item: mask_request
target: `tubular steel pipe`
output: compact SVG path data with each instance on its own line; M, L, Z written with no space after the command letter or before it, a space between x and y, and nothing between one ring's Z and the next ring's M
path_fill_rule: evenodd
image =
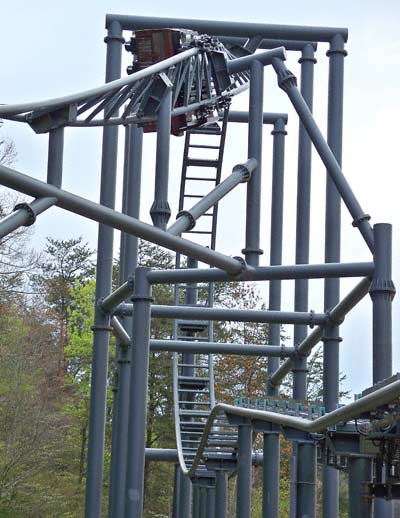
M311 141L301 121L299 120L297 183L296 230L296 264L307 264L309 260L310 228L311 172ZM316 61L313 47L305 44L299 62L301 66L301 93L311 112L313 107L314 66ZM293 399L305 400L307 391L307 358L298 356L293 363ZM309 285L307 279L296 279L295 284L294 307L295 311L308 311L308 289ZM296 472L297 480L299 467L298 463L304 464L306 460L301 458L301 453L306 450L298 447L298 442L292 442L292 470ZM294 328L293 342L296 348L307 337L307 326L299 325ZM291 486L291 502L290 506L291 514L294 518L300 486L296 484Z
M190 209L182 211L178 213L177 220L167 229L169 233L179 236L182 232L194 228L196 220L238 185L249 181L252 173L257 166L256 159L249 159L243 164L239 164L234 167L230 176L218 185Z
M219 516L215 514L215 499L216 491L214 487L208 487L207 490L207 503L206 514L207 518L220 518Z
M324 325L327 321L327 316L322 313L289 312L279 311L251 310L243 310L219 308L213 308L198 306L197 307L185 306L152 305L151 310L151 314L153 318L175 318L199 320L228 321L292 324L303 323L310 325ZM121 304L116 309L115 314L130 315L133 309L132 304Z
M273 113L263 112L263 124L274 124L281 120L286 125L288 121L288 115L284 113ZM228 116L228 121L235 123L248 123L249 119L249 111L238 111L230 110Z
M151 288L147 279L147 268L138 267L135 272L136 283L133 296L134 308L132 327L132 357L130 381L130 405L128 435L128 457L130 461L127 466L125 517L129 518L133 516L140 518L143 513L145 436L147 421L147 400L149 365L150 314L151 300Z
M371 262L363 263L311 264L299 265L269 266L265 267L249 268L242 274L233 277L220 269L192 269L170 270L152 270L149 274L149 282L152 284L165 284L181 282L212 282L262 280L290 280L302 278L311 279L334 277L357 277L372 276L374 269L374 264Z
M282 261L283 208L284 190L284 151L286 130L284 121L280 118L275 124L272 132L273 138L273 163L272 180L271 213L270 265L280 265ZM263 437L264 443L264 455L270 460L263 465L263 518L278 518L279 510L279 486L280 464L280 453L279 434L273 433L264 433ZM269 286L269 310L281 310L281 280L272 280ZM281 338L281 331L280 324L270 324L268 340L270 344L280 344ZM268 363L268 379L279 367L279 358L270 357ZM272 396L276 394L277 390L267 382L267 393Z
M287 25L256 23L248 23L227 21L205 20L176 18L160 17L133 16L129 15L106 14L106 27L108 27L113 20L117 20L121 25L124 30L152 29L170 27L178 27L215 35L235 36L247 38L254 36L263 36L264 38L277 39L323 41L328 42L337 34L341 34L347 41L348 31L346 28L341 28Z
M349 489L349 518L372 518L372 497L368 493L368 485L372 479L372 459L367 457L349 457L349 477L348 481Z
M34 196L53 196L57 198L57 206L122 231L149 241L174 251L197 258L203 262L226 270L233 274L241 273L244 267L240 261L234 259L185 239L174 236L162 230L116 211L108 207L90 201L68 192L54 187L4 166L0 166L0 182L4 185Z
M245 248L241 252L245 254L246 262L252 266L258 266L259 260L259 256L263 253L260 247L260 225L261 191L262 151L263 112L264 69L262 63L256 60L251 63L250 76L249 109L248 142L248 157L257 159L257 168L253 172L251 179L247 185L246 216L246 225Z
M374 256L375 268L375 272L370 289L370 295L372 300L373 312L373 383L375 384L392 375L392 303L395 293L395 288L392 279L392 225L382 223L374 225L374 233L375 251Z
M392 226L388 224L376 224L374 227L374 241L375 247L374 252L375 272L370 289L370 294L372 301L373 329L373 382L374 384L392 375L392 303L395 293L395 288L392 279ZM393 514L393 503L382 498L375 498L374 505L374 516L377 518L392 518Z
M275 59L286 60L286 52L284 47L279 47L272 50L267 50L257 53L251 54L231 60L227 62L227 70L229 74L239 73L253 68L253 63L256 62L260 63L263 66L271 65L274 58Z
M228 472L221 470L216 470L216 477L215 500L215 514L216 518L226 518L228 509Z
M252 428L250 424L241 424L238 428L238 440L237 463L237 478L236 513L236 518L250 518L251 514L251 494L252 472Z
M272 39L264 39L259 42L258 49L270 49L283 46L287 51L302 51L306 43L312 45L315 51L317 48L317 42L309 42L292 40ZM241 46L243 47L247 40L247 38L222 36L218 35L217 37L223 44L228 45L228 44Z
M0 221L0 239L22 226L31 226L35 221L37 216L53 206L54 206L57 200L54 196L36 199L29 203L18 204L12 213ZM64 128L57 128L49 132L48 152L47 173L47 182L60 189L62 183L63 161L64 137Z
M274 60L273 65L278 77L278 84L287 94L306 129L319 155L350 213L353 218L353 226L357 226L370 250L373 251L373 238L372 229L368 221L370 217L364 213L337 161L329 146L325 140L297 86L295 76L288 70L283 61L278 60Z
M345 317L358 303L368 292L370 284L370 280L366 278L361 281L348 293L346 297L335 306L329 313L329 318L332 323L342 321ZM303 341L297 348L298 354L306 356L310 353L312 349L321 339L323 335L323 327L316 327ZM270 381L273 385L278 386L286 375L289 373L293 365L293 361L289 359L282 364L272 377Z
M344 48L344 40L339 34L332 39L328 53L329 61L328 114L327 142L341 168L342 162L343 95L344 71L344 58L347 53ZM336 408L339 400L339 325L327 326L325 331L323 353L324 357L323 380L323 398L326 409L330 411ZM340 195L328 171L326 181L325 248L325 263L340 262L341 236L341 202ZM324 518L335 518L339 511L339 475L337 470L330 466L323 466L323 504ZM340 279L326 279L324 283L324 310L328 311L337 304L340 298Z
M197 342L182 340L161 340L155 339L150 341L150 347L152 351L163 351L188 352L202 354L223 354L247 356L252 355L256 356L283 357L290 357L296 355L296 350L292 347L284 347L273 345L241 344L229 343L203 342Z
M132 328L131 318L126 318L123 323L122 327L128 340L121 339L122 348L120 348L119 369L118 377L119 383L117 395L118 399L118 420L116 453L114 462L116 475L115 488L115 503L116 509L115 518L123 518L124 512L127 463L131 461L127 454L128 425L129 417L129 394L130 372L130 335L124 330ZM140 211L141 169L143 130L134 124L126 128L127 144L126 152L127 156L125 185L124 202L124 212L129 216L138 218ZM138 238L121 232L121 242L120 281L127 280L127 274L137 267L138 245ZM133 293L133 284L126 298Z
M299 517L315 518L316 514L316 447L314 443L306 442L299 442L297 446L297 453L298 457L297 464L297 484L296 507L297 509L296 516Z
M93 356L91 376L88 453L85 510L85 518L97 518L101 516L102 498L104 449L106 409L107 376L108 370L109 317L96 305L95 310L93 332ZM113 212L115 196L118 131L118 127L110 127L103 130L103 139L100 194L100 203L104 210ZM96 275L96 302L111 291L113 257L113 228L100 224L98 232L97 262ZM121 69L121 48L123 40L121 26L115 21L109 28L106 40L107 47L106 68L106 83L120 77ZM56 187L47 186L61 193Z
M181 472L180 482L179 499L179 518L190 517L191 507L191 494L192 484L190 479ZM203 505L205 508L205 504L203 501Z
M158 112L157 123L156 167L155 176L155 184L154 201L150 210L150 214L154 225L164 230L171 216L171 212L168 200L169 161L170 149L171 117L172 89L168 86L161 100Z
M357 277L372 276L374 269L374 264L371 262L363 263L347 263L311 265L274 266L251 268L247 268L244 274L233 277L222 270L218 269L194 269L164 270L152 270L149 274L149 282L152 284L166 284L184 282L213 282L259 280L271 280L275 279L288 280L299 278L306 278L310 279L314 278L341 277ZM101 301L100 304L103 311L108 312L112 311L117 305L125 300L131 292L133 287L133 276L130 279Z
M172 518L179 518L179 490L180 472L179 461L175 461L178 462L175 464L174 473L173 499L172 504Z

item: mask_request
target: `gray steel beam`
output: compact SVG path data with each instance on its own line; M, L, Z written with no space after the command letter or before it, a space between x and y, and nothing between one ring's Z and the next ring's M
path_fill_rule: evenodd
M199 320L228 321L292 324L303 323L311 326L318 325L324 325L327 321L328 317L325 313L303 312L268 311L264 310L243 310L219 308L212 308L199 306L195 307L187 306L157 305L152 305L151 312L152 317L163 318L175 318ZM120 315L131 315L133 308L132 304L121 304L116 309L115 314Z
M199 518L200 514L200 488L198 484L193 484L192 499L193 499L192 506L192 517L195 518Z
M247 185L246 216L246 226L245 247L241 252L245 254L246 262L252 266L258 266L259 262L259 256L263 253L260 247L260 225L261 191L262 151L263 113L263 104L264 70L263 65L258 61L253 61L251 65L250 74L249 113L248 138L248 157L257 159L257 167Z
M244 268L243 264L239 261L185 239L174 236L160 229L118 212L104 205L95 203L63 190L54 187L4 166L0 166L0 182L4 185L34 196L52 196L57 198L57 206L127 233L144 239L174 251L197 258L203 262L226 270L234 274L240 273Z
M53 206L54 206L57 200L55 197L37 198L29 203L22 203L17 205L12 213L0 221L0 238L4 237L12 232L22 226L31 226L35 221L37 216ZM47 173L47 182L60 189L62 182L63 160L64 138L64 128L58 128L49 132L48 152Z
M281 120L286 125L288 121L288 115L284 113L275 113L263 112L263 124L270 124L274 125L276 123ZM235 123L248 123L249 119L249 111L238 111L230 110L228 116L228 121Z
M343 94L344 72L344 58L347 54L344 48L344 40L339 34L332 39L329 50L327 54L329 58L328 115L327 142L340 167L342 163ZM324 357L323 382L323 389L324 405L329 412L336 408L339 400L339 345L340 341L338 325L327 325L323 339L324 344L323 353ZM341 236L341 202L340 195L331 177L327 171L326 186L325 244L325 262L340 262ZM339 512L339 472L331 466L323 466L323 518L336 518ZM328 311L337 304L340 298L340 279L326 279L324 285L324 310Z
M361 281L348 293L346 297L339 302L329 313L330 322L341 322L345 317L369 291L370 281L367 277ZM298 354L306 356L310 353L313 347L319 343L323 335L324 329L321 327L316 327L303 341L297 348ZM289 359L284 362L274 374L271 379L271 383L278 386L284 378L290 371L293 365L293 361Z
M197 220L206 212L223 198L227 194L238 185L249 181L252 173L257 166L256 159L249 159L243 164L239 164L234 167L230 176L219 184L190 209L181 211L177 216L177 220L166 230L173 235L179 235L183 232L194 228Z
M171 212L168 199L169 164L170 144L171 122L172 87L167 87L165 92L160 102L157 119L157 133L156 156L155 184L154 201L150 210L150 214L154 225L164 230L171 216Z
M357 227L371 251L373 251L373 236L372 229L369 223L369 216L364 213L337 161L333 153L324 138L297 86L297 81L295 76L288 70L283 61L278 60L274 60L273 65L278 77L278 84L287 94L307 131L317 151L342 199L353 218L353 226Z
M323 41L328 42L337 34L341 34L347 41L348 31L346 28L341 28L287 25L256 23L249 23L226 21L157 17L135 16L128 15L106 14L106 27L108 27L113 20L117 20L121 25L124 30L152 29L170 27L176 27L193 30L209 34L216 35L235 36L247 38L254 36L262 36L269 39L278 39L314 41Z
M349 518L372 518L372 497L368 493L368 489L367 485L371 482L372 476L372 462L371 458L365 457L349 457L349 476L348 480L349 490Z
M163 351L188 352L202 354L213 354L250 355L276 357L290 357L296 355L296 350L292 347L283 347L274 345L241 344L227 343L205 342L197 342L181 340L155 340L150 340L150 347L152 351Z
M126 518L134 516L140 518L143 511L145 444L145 438L147 422L147 399L149 364L150 314L151 300L151 287L147 280L147 268L138 267L135 272L136 283L133 295L134 309L132 328L132 346L129 405L128 448L128 457L130 461L127 465L125 508L125 514Z
M193 269L163 270L152 270L149 274L149 282L152 284L165 284L181 282L213 282L259 280L290 280L298 278L306 278L311 279L333 277L357 277L372 276L374 269L374 264L371 262L363 263L350 263L298 265L272 266L265 267L249 268L242 274L234 277L219 269ZM101 301L101 306L103 311L110 312L120 303L128 297L132 290L134 281L132 276L130 279Z
M288 51L302 51L305 45L309 44L313 46L314 50L317 50L317 42L311 42L295 40L269 39L264 38L259 42L258 47L260 49L270 49L283 46ZM237 37L221 36L216 37L225 45L231 44L233 45L244 46L248 38Z
M110 319L96 304L93 331L93 354L91 379L87 474L85 512L86 518L97 518L101 515L102 499L104 450L108 364L109 326ZM117 127L103 129L103 139L100 194L100 204L104 206L104 210L112 210L115 202L116 169L117 157L118 131ZM105 296L111 290L113 258L113 228L100 224L98 234L96 281L96 301ZM121 27L117 21L110 25L105 41L107 45L106 72L106 83L120 77L121 69L121 49L123 41Z
M257 62L263 66L271 65L273 60L273 59L277 59L286 60L286 52L284 47L279 47L271 50L267 50L254 54L252 54L227 61L227 70L229 74L238 73L253 69L253 63ZM262 117L262 111L261 114Z
M250 518L251 514L251 497L252 475L252 428L250 424L241 424L238 428L238 440L237 463L237 484L236 507L236 518Z

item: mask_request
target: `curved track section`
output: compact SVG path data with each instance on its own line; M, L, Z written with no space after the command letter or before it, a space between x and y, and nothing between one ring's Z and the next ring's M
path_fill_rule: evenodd
M38 133L61 125L78 126L97 126L111 124L143 123L156 120L160 99L166 88L173 88L172 116L193 112L199 112L223 108L226 100L248 88L248 73L244 71L228 73L227 68L230 61L237 58L218 41L212 46L204 44L201 40L197 40L196 45L160 62L127 76L92 89L62 97L18 104L0 105L0 117L30 123ZM36 120L51 113L52 120L38 130L34 124ZM218 69L215 54L223 58L225 65L222 71Z
M310 419L283 414L279 411L275 412L252 409L223 404L217 404L211 411L204 425L203 432L199 440L199 445L190 466L186 471L187 476L194 477L209 455L213 454L213 460L217 455L226 454L213 446L216 432L219 428L221 422L230 424L231 429L235 429L234 417L246 418L250 421L255 421L271 423L285 429L299 430L311 434L325 432L328 428L342 423L351 421L371 412L373 420L378 408L400 403L400 380L389 384L346 405L315 419Z

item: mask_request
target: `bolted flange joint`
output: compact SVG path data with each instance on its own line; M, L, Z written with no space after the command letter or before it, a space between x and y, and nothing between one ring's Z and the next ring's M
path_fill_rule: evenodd
M196 221L191 212L186 210L183 210L177 213L176 219L178 219L183 216L188 218L189 222L189 224L186 230L191 230L195 227L196 223Z
M240 272L236 274L233 274L233 276L237 276L242 274L243 273L247 270L247 264L244 258L240 256L233 256L233 260L234 259L240 263L242 268Z
M17 211L21 209L26 211L28 215L28 219L26 223L25 222L23 226L30 226L34 224L36 220L36 214L32 207L28 203L25 202L19 203L14 207L13 211Z
M352 223L352 226L357 228L361 225L363 221L369 221L371 218L372 217L368 214L364 214L358 218L354 219Z

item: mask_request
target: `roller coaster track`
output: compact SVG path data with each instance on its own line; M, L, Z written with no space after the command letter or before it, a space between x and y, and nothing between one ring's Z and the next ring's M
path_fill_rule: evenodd
M85 91L61 97L39 101L18 104L0 105L0 117L29 123L38 132L44 132L61 125L78 126L97 126L113 124L143 123L156 120L159 101L166 88L172 88L172 116L179 115L204 109L219 109L226 100L248 88L248 73L244 71L229 72L229 63L237 58L219 42L213 46L195 46L128 76ZM216 50L225 57L229 80L220 81L221 77L213 62ZM122 115L118 112L124 104Z
M358 418L359 416L370 412L375 413L381 407L399 403L400 397L400 379L379 388L349 404L339 408L315 419L309 419L285 414L280 411L274 412L245 408L224 404L216 404L209 414L204 426L203 432L199 441L199 445L195 454L190 468L186 469L185 474L190 477L196 477L196 472L208 456L214 459L220 455L220 450L211 447L215 430L219 428L221 419L235 427L235 417L243 418L253 422L255 421L274 424L282 429L293 429L312 434L318 434L340 423L348 422Z

